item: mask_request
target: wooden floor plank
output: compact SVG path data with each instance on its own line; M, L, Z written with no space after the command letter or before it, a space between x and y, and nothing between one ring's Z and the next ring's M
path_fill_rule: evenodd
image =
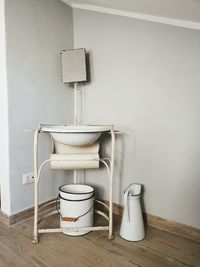
M15 233L16 231L14 227L12 226L8 226L2 222L0 220L0 241L6 237L11 235Z
M10 247L5 244L1 242L0 243L0 266L3 267L26 267L28 266L27 261L20 257L19 256L19 255L11 250Z
M129 242L122 239L119 235L119 226L121 219L115 218L117 223L115 226L115 239L108 241L108 231L95 231L80 237L70 237L60 233L46 234L41 234L39 244L32 245L33 219L28 220L17 224L12 227L9 227L0 222L0 247L0 267L27 267L31 266L44 267L105 267L109 266L118 267L184 267L200 267L200 244L176 235L150 227L148 227L146 238L140 242ZM40 228L59 227L59 216L52 216L40 224ZM101 220L97 220L97 224L102 224Z
M119 262L115 261L115 259L111 257L110 253L95 245L94 242L87 239L83 236L84 237L72 237L66 236L62 234L55 234L51 236L49 235L43 235L43 237L41 237L41 242L46 246L54 250L59 253L64 254L69 256L67 257L69 261L73 262L75 265L83 267L90 267L97 266L101 267L114 266L119 267L124 265ZM134 265L129 265L126 267L131 266L136 266ZM55 246L56 243L56 248Z
M2 241L2 244L14 253L20 258L27 262L28 266L34 266L53 267L58 266L62 267L69 266L76 266L71 262L67 260L67 256L63 255L59 253L59 254L54 250L52 250L48 247L44 246L41 242L39 244L35 245L32 244L31 240L21 233L17 233L14 235L12 235Z
M183 262L189 266L200 266L200 243L178 236L176 236L168 232L149 227L149 229L147 237L141 244L145 247L149 247L156 250L160 251L163 255L169 256L174 258L181 262Z
M114 241L105 243L104 241L105 237L103 236L96 240L95 243L96 244L100 247L102 247L110 252L112 255L120 260L126 259L128 262L132 262L138 265L138 266L149 267L171 267L175 266L180 267L185 267L185 264L182 263L173 258L164 256L160 254L160 252L151 248L143 246L142 243L138 242L129 242L125 240L123 240L117 235L116 235Z

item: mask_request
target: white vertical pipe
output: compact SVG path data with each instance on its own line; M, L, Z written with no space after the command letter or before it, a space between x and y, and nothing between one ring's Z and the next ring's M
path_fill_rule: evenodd
M74 83L74 125L77 125L78 121L77 114L77 96L78 86L77 88L78 83Z
M74 83L74 123L76 126L78 122L77 109L77 98L78 86L77 88L78 84L79 83ZM73 178L75 185L77 182L77 172L75 169L73 175L74 176Z
M73 175L74 173L73 181L74 179L74 184L78 183L77 182L77 170L74 170Z

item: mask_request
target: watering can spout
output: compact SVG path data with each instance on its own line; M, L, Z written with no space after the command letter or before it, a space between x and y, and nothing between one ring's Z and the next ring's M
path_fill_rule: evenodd
M124 191L124 208L121 225L120 232L121 237L127 240L132 241L138 241L144 239L145 235L144 225L143 220L141 207L140 202L140 198L142 191L142 185L140 184L130 184Z

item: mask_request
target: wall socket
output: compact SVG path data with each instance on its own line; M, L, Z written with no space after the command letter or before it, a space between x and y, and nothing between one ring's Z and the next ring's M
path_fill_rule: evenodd
M23 174L23 185L27 184L34 183L35 179L34 181L34 172L28 172L30 173Z

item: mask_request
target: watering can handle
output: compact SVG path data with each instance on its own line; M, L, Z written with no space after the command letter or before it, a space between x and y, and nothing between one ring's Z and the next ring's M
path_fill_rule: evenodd
M127 221L130 222L130 214L129 203L128 199L129 201L129 196L131 193L131 191L127 190L124 192L124 205L127 210Z

